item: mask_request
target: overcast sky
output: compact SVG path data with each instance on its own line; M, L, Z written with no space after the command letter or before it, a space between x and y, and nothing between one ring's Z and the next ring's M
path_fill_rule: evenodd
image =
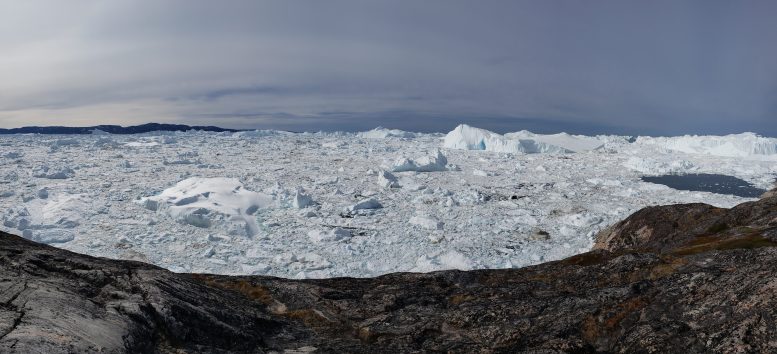
M369 129L379 125L416 131L448 131L461 121L502 132L524 129L545 132L660 134L756 132L777 137L777 1L548 1L362 0L340 1L50 0L0 0L0 126L128 124L159 122L214 125L239 128L273 128L300 131Z

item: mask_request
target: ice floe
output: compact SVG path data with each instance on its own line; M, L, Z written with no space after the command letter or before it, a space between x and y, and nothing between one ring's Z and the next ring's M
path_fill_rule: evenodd
M228 224L238 223L244 233L248 236L252 236L258 233L259 227L253 215L260 209L268 208L274 205L274 201L271 196L251 191L244 188L242 183L233 178L199 178L195 177L186 179L165 190L157 196L142 198L139 202L148 209L166 214L178 222L198 227L207 228L215 225L219 225L231 231L240 231L240 227L235 228Z

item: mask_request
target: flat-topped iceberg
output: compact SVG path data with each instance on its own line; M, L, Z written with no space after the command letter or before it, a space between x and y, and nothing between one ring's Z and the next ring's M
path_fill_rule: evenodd
M418 134L413 132L409 132L401 130L395 129L390 129L379 127L374 129L367 131L357 133L357 136L361 138L372 139L399 138L415 138Z
M732 157L743 157L761 155L777 155L777 138L772 138L762 137L754 133L743 133L721 136L706 136L688 135L676 137L638 137L635 143L643 145L655 145L670 150L688 153Z
M528 139L562 148L574 152L578 152L595 150L603 146L604 142L595 137L580 135L572 135L564 132L555 134L538 134L523 130L521 131L512 133L508 133L504 135L506 138L513 139Z

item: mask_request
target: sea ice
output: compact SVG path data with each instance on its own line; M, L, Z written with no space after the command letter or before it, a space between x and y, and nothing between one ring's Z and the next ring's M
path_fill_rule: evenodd
M515 267L561 259L590 249L595 233L647 205L704 202L726 208L752 199L706 192L686 192L642 181L645 175L672 173L709 173L735 176L763 189L772 187L777 171L777 154L769 154L769 139L742 135L701 139L732 143L690 148L676 147L684 137L649 140L618 136L587 137L562 134L541 135L522 131L502 135L462 125L450 134L403 133L387 129L363 134L343 132L295 133L272 131L229 133L186 132L127 135L45 137L24 135L0 135L0 191L14 194L0 199L0 229L49 242L66 249L97 256L143 260L172 270L229 274L263 274L286 277L374 276L390 272ZM68 179L34 178L37 166L48 166L50 171L37 176L52 175L65 169ZM79 142L52 150L51 143L60 138ZM734 146L737 155L723 151ZM383 209L361 209L381 205Z
M316 243L329 242L339 241L343 239L351 237L351 233L349 230L337 227L333 229L325 231L315 230L308 232L308 236L312 241Z
M51 179L65 179L73 177L75 173L73 169L66 167L58 167L40 166L33 171L33 177Z

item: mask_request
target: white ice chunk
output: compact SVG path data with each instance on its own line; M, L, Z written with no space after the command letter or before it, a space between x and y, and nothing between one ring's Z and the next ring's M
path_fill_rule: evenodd
M75 174L74 170L68 167L58 167L40 166L33 171L33 177L41 178L54 179L65 179L73 177Z
M429 230L441 230L443 226L443 223L439 221L434 218L425 216L414 216L410 218L409 223L420 227Z
M490 174L485 171L477 169L474 169L473 171L473 175L483 177L485 177L490 176L488 175Z
M23 236L24 237L33 241L46 244L65 243L74 240L75 237L73 231L62 229L52 229L30 230L29 229L24 231Z
M241 267L243 274L252 275L258 275L265 274L272 268L268 265L263 263L259 263L255 264L242 264Z
M349 230L337 227L333 229L324 231L319 230L315 230L308 232L308 236L314 243L332 242L339 241L351 237L351 233Z
M295 208L300 209L304 208L313 204L313 200L312 197L300 191L296 191L294 196L292 198L292 206Z
M398 180L394 175L387 171L382 170L377 173L377 184L384 188L396 188L400 187Z
M374 198L366 198L353 205L352 205L347 208L349 211L353 211L369 209L379 209L383 207L381 203Z
M452 249L451 251L435 256L423 256L417 259L415 268L412 271L427 272L452 269L465 270L469 270L473 269L472 261L461 253Z
M427 155L413 160L406 158L399 158L393 162L389 169L393 172L404 172L408 171L425 172L446 171L447 159L438 149L435 155Z
M166 213L176 220L182 223L205 228L218 224L227 229L230 224L238 223L244 226L246 235L251 236L257 234L259 229L254 214L260 209L270 208L274 203L272 197L268 195L247 190L237 179L229 178L200 178L196 177L184 180L165 190L159 195L142 199L138 202L148 209Z

